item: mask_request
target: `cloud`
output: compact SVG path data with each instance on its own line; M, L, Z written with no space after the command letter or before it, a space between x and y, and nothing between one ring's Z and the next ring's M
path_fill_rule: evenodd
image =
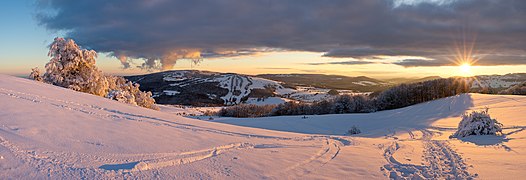
M407 55L418 56L424 56L438 54L437 52L433 52L429 50L425 51L426 50L420 50L403 49L398 47L389 49L383 49L368 47L357 47L353 48L344 48L332 49L322 55L325 57L346 58L352 57L357 59L374 58L374 56L403 56Z
M50 30L65 31L67 36L74 39L83 46L101 52L107 52L118 57L124 67L130 67L128 59L139 59L144 60L143 68L168 69L179 59L247 55L261 51L276 50L292 50L318 52L326 52L325 57L349 57L360 58L378 55L428 56L447 55L454 42L461 40L463 33L476 34L478 51L516 52L515 56L523 55L526 50L526 1L492 0L441 0L425 1L403 0L231 0L224 1L210 0L83 0L76 1L60 0L40 0L40 6L36 13L39 23ZM526 64L524 61L512 61L514 63ZM420 63L406 61L415 65ZM510 61L499 61L505 63Z
M449 61L439 60L434 60L416 59L406 59L401 61L393 63L394 64L406 67L428 66L451 66L455 65L455 64Z

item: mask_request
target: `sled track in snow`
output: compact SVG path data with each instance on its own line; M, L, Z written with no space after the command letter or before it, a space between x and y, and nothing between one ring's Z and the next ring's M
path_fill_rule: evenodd
M422 141L424 144L424 156L425 164L420 165L410 164L404 164L396 160L393 156L400 147L397 140L395 141L385 148L384 155L385 159L389 162L381 168L390 179L473 179L477 177L477 174L472 175L467 170L467 166L464 162L461 156L452 149L447 141L443 140L433 140L431 139L433 135L431 131L425 130L421 130L423 134Z

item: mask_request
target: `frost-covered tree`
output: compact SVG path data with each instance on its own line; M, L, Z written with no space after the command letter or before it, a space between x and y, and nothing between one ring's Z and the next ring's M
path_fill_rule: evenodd
M95 59L97 56L96 52L92 50L81 49L72 39L55 38L53 43L50 45L50 49L48 54L51 58L50 61L46 65L46 72L43 77L45 81L55 85L72 89L78 91L92 94L100 96L104 96L108 93L109 85L106 77L95 65Z
M39 71L38 67L33 68L31 69L32 71L29 76L29 78L34 80L42 82L43 80L40 70Z
M155 105L155 101L151 96L151 92L143 92L139 90L139 85L128 81L125 78L106 75L95 66L97 54L92 50L81 49L72 39L56 38L50 46L50 50L48 54L51 58L46 65L46 72L41 79L45 82L64 87L78 91L105 97L122 102L130 104L158 110L159 108ZM29 77L38 80L40 76L40 72L35 67Z
M451 136L459 138L468 136L473 135L498 135L502 134L502 129L503 125L496 120L491 118L488 112L487 108L482 111L474 111L468 114L463 114L461 122L459 123L458 130Z

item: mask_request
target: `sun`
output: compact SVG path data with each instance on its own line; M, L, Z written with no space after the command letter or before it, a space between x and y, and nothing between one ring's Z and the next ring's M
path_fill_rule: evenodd
M462 74L465 75L470 75L471 73L471 65L468 63L464 63L459 66Z

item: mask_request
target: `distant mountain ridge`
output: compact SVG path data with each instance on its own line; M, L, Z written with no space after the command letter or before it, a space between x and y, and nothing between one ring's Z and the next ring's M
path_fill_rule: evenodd
M487 88L496 90L496 91L505 89L523 82L526 82L526 73L509 73L511 74L499 75L484 75L474 76L473 79L472 89L474 89L474 90Z
M199 106L208 105L225 105L238 104L249 99L247 97L268 97L275 96L275 93L286 94L287 90L275 82L253 77L231 73L219 73L206 71L184 70L180 71L168 71L150 74L134 76L127 76L126 78L141 85L140 90L151 91L157 102L161 104L174 104L195 105ZM283 88L285 91L281 91Z
M260 75L254 76L231 73L222 73L205 71L189 70L174 70L143 75L129 76L124 77L133 82L140 84L140 89L144 91L151 91L158 104L176 104L200 106L212 106L231 105L245 103L259 104L280 103L293 100L298 101L311 102L331 98L328 92L332 89L339 89L340 93L347 93L372 92L382 87L386 87L387 83L372 78L364 77L352 77L329 75L305 74L283 75ZM265 76L271 77L288 76L289 78L281 79L286 81L274 80L279 78L267 79ZM309 79L311 83L299 83L302 82L308 82ZM299 78L294 82L294 77ZM346 82L349 86L343 86ZM353 90L345 89L344 87L350 88Z
M410 83L424 82L425 81L431 80L440 79L443 77L437 76L426 76L428 77L418 78L394 78L383 80L392 84Z
M385 82L380 80L364 76L353 77L338 75L311 74L261 74L256 76L258 77L283 82L287 86L310 86L319 88L334 89L351 90L359 92L370 92L385 89L390 83Z

